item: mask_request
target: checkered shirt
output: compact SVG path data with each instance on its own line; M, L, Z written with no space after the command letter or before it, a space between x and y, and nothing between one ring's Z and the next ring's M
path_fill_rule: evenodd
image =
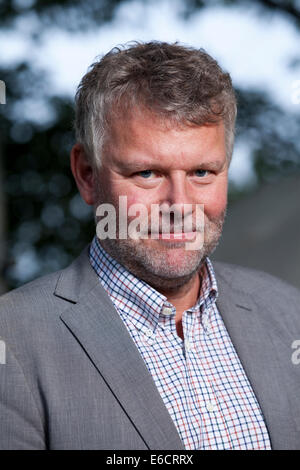
M258 449L271 449L269 437L259 405L229 336L216 305L218 290L213 268L209 259L203 264L199 273L202 281L199 298L194 306L183 313L182 320L184 341L178 336L175 321L175 308L163 295L146 283L136 277L109 255L100 244L95 236L90 246L90 261L102 285L110 297L116 309L128 330L155 382L156 386L186 448L190 450L205 449Z

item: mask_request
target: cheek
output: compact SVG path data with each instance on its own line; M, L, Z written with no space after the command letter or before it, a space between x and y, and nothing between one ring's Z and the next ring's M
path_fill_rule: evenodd
M148 194L143 191L139 191L136 187L132 188L130 184L124 184L124 182L115 182L117 181L111 183L111 198L116 208L119 208L119 196L125 196L126 198L127 211L132 205L141 204L147 209L148 215L150 212L151 202ZM130 221L135 216L129 216ZM124 210L124 201L122 207Z
M128 211L131 206L137 205L135 204L139 205L135 208L132 207L133 212L130 213L132 214L127 216L129 221L137 217L141 217L141 219L145 220L149 220L149 219L151 212L151 201L149 201L149 197L143 197L143 194L137 193L136 191L132 193L127 193L127 209ZM142 210L140 209L140 205L142 205Z
M119 205L119 200L120 196L126 196L127 198L127 205L130 198L131 200L130 192L124 183L117 178L113 177L113 175L107 175L105 179L103 181L103 185L102 187L104 191L106 201L112 203L115 207L117 209Z
M115 196L126 196L127 200L127 206L129 207L134 204L142 204L147 207L151 202L151 197L149 197L149 190L148 192L131 184L127 182L115 182L112 185L112 190Z
M144 204L145 206L145 201L137 194L133 192L134 193L129 192L125 195L127 196L127 201L128 209L131 205L136 204Z
M218 217L225 209L227 205L227 184L223 184L219 185L209 192L206 197L204 203L204 210L206 214L210 217Z

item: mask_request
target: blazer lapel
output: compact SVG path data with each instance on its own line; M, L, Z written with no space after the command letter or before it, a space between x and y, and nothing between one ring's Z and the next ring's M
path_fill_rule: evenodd
M102 287L97 276L91 267L85 250L81 257L71 265L68 269L63 271L61 278L56 288L55 294L72 301L73 305L61 314L61 318L75 336L129 417L145 442L150 449L184 449L183 443L158 391L153 379L121 319L114 307L109 297ZM77 290L73 288L77 285Z
M296 394L296 383L292 382L291 375L288 375L285 364L290 364L291 351L289 347L291 343L287 338L283 338L279 328L276 328L276 320L272 323L274 316L270 310L266 316L266 310L268 306L256 304L253 297L234 288L234 281L223 278L216 270L219 292L217 303L220 313L258 401L265 419L273 449L299 449L299 431L297 432L289 398L293 388ZM267 316L269 321L264 320Z

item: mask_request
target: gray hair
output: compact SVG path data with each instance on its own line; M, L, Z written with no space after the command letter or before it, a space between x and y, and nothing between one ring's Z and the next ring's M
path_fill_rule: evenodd
M236 113L236 99L229 73L224 72L215 60L203 50L164 42L153 41L146 43L136 42L116 47L90 66L88 71L79 84L76 95L76 106L75 129L77 141L82 144L87 158L94 167L99 167L104 146L109 140L109 131L114 119L122 117L129 118L131 112L137 108L152 112L159 117L176 125L201 125L223 121L225 126L227 157L230 163L233 149Z

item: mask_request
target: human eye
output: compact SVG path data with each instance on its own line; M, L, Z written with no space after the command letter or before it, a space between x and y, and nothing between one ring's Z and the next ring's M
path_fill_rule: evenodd
M198 177L202 178L209 175L211 173L208 170L198 169L196 170L195 171L195 175Z
M145 179L149 179L152 176L154 176L154 171L150 170L144 170L139 172L138 171L137 176L143 177L141 178Z
M162 176L160 172L152 169L144 169L146 170L142 170L134 172L131 177L133 178L134 183L138 185L139 186L146 188L152 188L154 187L161 182L161 178Z
M200 169L196 169L192 172L191 179L194 183L203 185L212 183L214 180L215 172L207 169L199 168Z

